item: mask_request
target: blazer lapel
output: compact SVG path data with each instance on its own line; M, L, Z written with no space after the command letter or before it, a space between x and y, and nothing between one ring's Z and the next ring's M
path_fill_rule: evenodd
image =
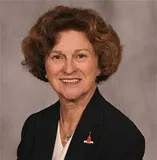
M38 130L37 138L36 143L37 153L35 157L35 159L41 160L45 159L46 160L50 160L52 159L52 155L54 148L55 141L56 137L57 127L58 127L59 111L59 102L58 102L51 107L49 109L48 107L49 111L45 114L43 114L41 119L40 128Z
M97 88L92 98L84 111L79 123L76 129L71 142L65 158L65 160L81 160L88 159L88 155L89 153L93 154L96 153L91 151L94 150L95 150L99 141L100 133L103 122L103 114L102 110L100 106L98 106L100 99L100 94L98 90ZM91 138L91 144L87 143L87 142L89 139L86 138ZM88 137L89 136L91 137Z

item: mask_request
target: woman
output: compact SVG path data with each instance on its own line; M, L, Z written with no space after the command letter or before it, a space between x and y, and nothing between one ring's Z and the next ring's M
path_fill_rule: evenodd
M57 93L59 97L59 101L47 108L37 113L31 115L26 121L23 128L21 141L18 147L17 156L19 160L80 160L142 160L145 145L144 138L135 125L124 115L102 97L97 87L97 84L107 80L117 69L121 59L121 53L122 49L118 36L111 26L106 24L102 18L94 10L75 8L62 6L58 6L42 15L31 29L28 35L22 42L22 47L25 58L22 64L26 66L33 75L42 81L49 82L52 87Z

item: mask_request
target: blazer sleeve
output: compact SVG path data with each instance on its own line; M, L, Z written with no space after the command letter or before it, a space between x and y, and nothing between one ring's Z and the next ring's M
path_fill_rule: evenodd
M134 143L134 145L130 148L126 147L128 149L126 153L124 157L123 156L122 160L143 160L143 158L145 150L145 140L143 136L141 136L139 140Z
M29 116L25 122L23 126L23 127L21 135L21 140L19 145L17 149L17 160L29 160L27 159L31 160L32 155L33 151L34 138L35 132L35 116L34 114L30 116Z

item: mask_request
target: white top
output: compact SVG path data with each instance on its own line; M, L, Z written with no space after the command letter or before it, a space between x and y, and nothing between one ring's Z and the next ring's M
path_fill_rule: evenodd
M73 135L72 135L64 147L63 146L61 141L60 132L60 127L58 122L58 126L57 133L55 143L54 150L52 158L52 160L64 160L66 154L70 143Z

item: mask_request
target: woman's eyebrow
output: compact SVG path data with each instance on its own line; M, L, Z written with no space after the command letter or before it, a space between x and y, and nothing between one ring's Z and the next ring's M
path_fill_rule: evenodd
M59 50L52 50L50 53L50 55L57 54L61 56L64 56L65 58L65 53Z
M85 51L89 53L90 54L96 55L94 54L96 53L92 50L85 48L81 49L76 49L74 53L78 53L82 51Z
M75 52L86 51L90 53L92 52L88 49L84 48L82 49L76 49Z
M58 50L53 50L49 53L52 53L63 54L63 52Z
M88 49L84 48L81 49L78 49L74 50L73 54L83 51L85 51L89 53L94 53ZM66 54L62 51L58 50L53 50L49 53L51 54L52 53L61 54L59 55L63 55Z

